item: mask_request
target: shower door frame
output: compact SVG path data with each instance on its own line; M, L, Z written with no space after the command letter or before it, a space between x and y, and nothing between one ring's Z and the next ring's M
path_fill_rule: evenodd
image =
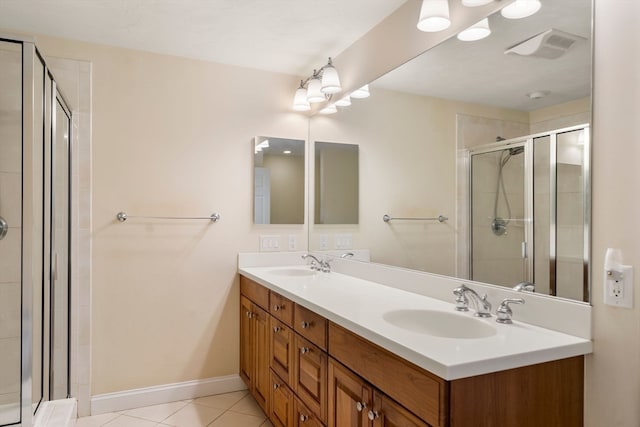
M591 271L590 267L591 251L591 140L590 123L585 123L518 137L466 149L464 155L464 161L466 165L466 179L467 193L466 208L468 237L467 252L468 278L472 277L473 266L472 223L472 155L498 151L521 145L525 146L525 218L526 222L525 233L526 248L528 259L528 280L533 282L535 245L533 237L534 225L534 176L533 172L534 162L534 141L538 138L549 136L550 140L550 187L554 189L554 197L550 197L549 263L550 275L550 288L554 297L557 292L556 275L557 257L557 231L556 227L557 203L557 135L574 131L583 130L585 135L584 139L583 188L584 199L583 210L584 225L583 230L583 302L589 303L591 298Z
M473 195L472 168L473 167L472 158L475 155L496 152L520 146L524 147L524 216L522 220L524 224L523 248L524 268L524 280L532 281L533 271L533 257L529 255L534 253L533 224L532 218L533 214L533 154L532 150L533 146L533 137L529 135L515 138L472 148L467 150L466 155L466 163L468 167L467 179L468 197L467 206L468 248L467 261L469 278L473 278L473 234L472 199Z

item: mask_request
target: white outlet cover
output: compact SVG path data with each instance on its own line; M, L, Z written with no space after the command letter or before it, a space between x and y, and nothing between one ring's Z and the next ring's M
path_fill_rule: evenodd
M604 291L604 300L605 304L617 307L629 308L633 308L633 270L632 266L626 265L621 265L611 268L617 272L621 273L621 277L616 278L608 274L605 270Z

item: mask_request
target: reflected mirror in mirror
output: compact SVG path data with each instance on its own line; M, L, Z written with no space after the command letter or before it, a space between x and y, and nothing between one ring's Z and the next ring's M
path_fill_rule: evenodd
M321 142L315 142L315 163L314 168L315 172L314 187L315 203L314 216L316 224L358 224L359 188L358 145Z
M305 176L305 141L301 140L259 136L254 139L253 149L254 155L254 224L304 224Z
M498 13L489 16L491 36L477 41L462 41L453 37L370 84L371 98L359 101L331 116L314 115L310 120L310 140L358 140L363 155L360 159L360 210L358 230L351 229L355 249L368 249L373 262L512 287L523 281L534 281L538 292L583 301L589 301L588 269L589 265L589 126L591 119L591 0L573 0L543 3L539 13L520 20L507 20ZM311 226L310 250L337 249L326 229ZM472 181L477 170L472 169L472 154L485 159L483 181ZM473 240L472 218L494 238L483 241ZM539 47L526 54L515 46L538 35ZM414 220L382 221L385 214L395 218L436 218L441 214L449 220ZM498 279L480 274L484 272L508 270L510 274ZM482 253L492 253L496 258L483 265L472 265L483 258ZM503 164L503 187L498 187L501 155ZM504 192L508 195L511 212L506 211ZM494 245L496 238L509 243L503 247ZM503 261L508 258L516 259L508 268ZM544 146L544 140L555 141L555 145ZM496 213L496 187L500 192ZM586 142L578 150L577 139ZM330 232L345 233L338 227Z

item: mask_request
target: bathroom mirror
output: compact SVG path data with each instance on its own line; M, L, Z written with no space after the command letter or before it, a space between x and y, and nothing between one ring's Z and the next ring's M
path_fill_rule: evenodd
M489 17L491 36L471 43L453 37L370 84L371 98L352 101L352 105L331 116L317 115L310 119L310 140L332 141L352 141L360 147L360 210L358 227L335 228L329 231L311 223L309 243L311 250L334 249L332 233L349 236L350 248L369 249L372 262L509 286L524 280L538 281L539 292L582 301L589 301L588 271L589 241L589 124L591 120L591 0L569 0L558 2L544 2L539 13L520 20L507 20L498 13ZM494 149L484 187L487 212L480 221L491 232L492 217L501 153L515 147L504 170L520 166L523 174L521 178L504 177L506 192L539 193L543 185L555 184L545 206L534 206L532 201L516 203L510 194L512 213L504 212L504 198L499 199L499 217L512 220L504 237L515 238L515 226L526 224L530 235L511 247L509 255L489 240L482 243L487 252L502 256L515 255L521 259L520 274L502 281L473 275L471 205L473 185L471 167L472 154ZM564 138L582 141L579 164L563 160L562 146ZM574 289L568 289L562 278L573 275L570 271L581 271L581 279ZM536 178L525 176L523 170L546 159L547 169L538 167ZM544 156L534 147L542 147L545 139L557 141ZM533 248L533 233L546 235L546 241ZM533 39L538 47L525 50L518 44ZM570 268L556 262L571 253ZM493 260L486 269L501 270L500 260ZM566 136L574 130L581 134L575 138ZM566 201L580 198L579 205ZM564 223L566 234L557 230ZM577 244L566 244L575 237ZM552 250L551 240L559 243ZM562 178L567 171L571 171L570 177ZM538 263L529 260L538 255ZM511 49L521 53L505 53ZM552 226L558 233L551 235ZM539 256L541 249L547 258Z
M305 141L293 139L260 136L256 136L252 144L254 163L254 224L304 224L305 192Z
M315 156L314 169L314 187L315 201L314 224L358 224L359 195L359 185L358 146L354 144L348 144L321 142L316 141L314 145Z

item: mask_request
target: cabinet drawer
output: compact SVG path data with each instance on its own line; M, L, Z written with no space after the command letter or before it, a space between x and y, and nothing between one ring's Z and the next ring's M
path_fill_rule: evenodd
M270 365L272 370L283 380L289 385L292 385L293 368L295 345L293 336L294 332L282 322L271 316L270 330L271 340L271 350Z
M294 306L293 302L286 298L272 291L271 290L269 298L269 310L270 314L283 322L290 327L292 327Z
M275 427L289 427L292 425L294 404L294 399L293 394L286 384L275 374L271 371L271 393L270 420Z
M240 276L240 290L241 294L246 296L249 299L267 311L269 308L269 290L261 285L243 276Z
M323 425L316 415L304 405L300 399L295 398L293 421L292 427L324 427Z
M390 352L330 322L329 327L329 354L403 406L431 425L436 426L446 426L448 422L448 398L449 388L446 381L404 360Z
M296 346L294 353L295 363L293 390L308 408L324 423L326 422L327 394L327 381L328 359L327 354L309 341L294 333Z
M327 339L327 333L328 321L323 317L297 304L296 303L294 311L294 330L322 349L326 351L327 347L326 343Z

